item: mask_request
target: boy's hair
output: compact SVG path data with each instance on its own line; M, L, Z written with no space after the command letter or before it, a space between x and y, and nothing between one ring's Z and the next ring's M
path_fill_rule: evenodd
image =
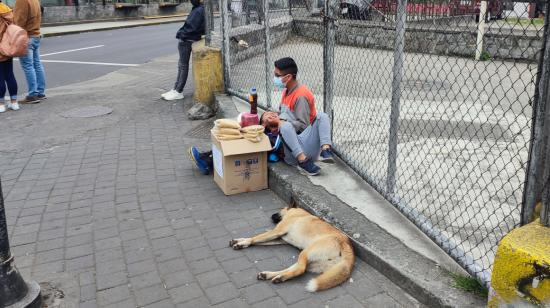
M280 70L284 73L293 75L294 78L296 78L298 72L298 68L296 63L293 59L289 57L285 57L278 60L274 63L275 67Z

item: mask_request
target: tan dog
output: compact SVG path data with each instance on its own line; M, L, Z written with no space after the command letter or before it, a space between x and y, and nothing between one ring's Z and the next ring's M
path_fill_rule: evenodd
M296 263L284 270L272 272L268 271L260 272L257 277L260 280L270 280L274 283L279 283L301 275L307 270L311 272L323 273L308 282L306 289L311 292L329 289L342 283L350 277L355 259L352 247L348 237L334 227L317 217L310 214L303 209L286 207L279 212L273 215L272 220L277 224L274 229L250 238L232 239L229 246L236 250L248 247L252 245L265 245L290 244L302 250Z

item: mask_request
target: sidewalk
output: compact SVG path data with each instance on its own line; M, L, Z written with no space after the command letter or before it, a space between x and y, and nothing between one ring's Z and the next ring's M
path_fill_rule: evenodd
M183 23L186 19L186 14L181 16L171 17L164 17L141 19L95 22L83 23L66 25L52 26L44 26L41 28L41 32L45 37L62 35L79 33L97 31L117 29L153 25L172 23Z
M203 122L190 122L185 115L192 101L187 97L183 102L164 102L157 98L173 81L172 70L178 59L172 55L137 67L126 68L90 81L49 90L49 99L37 105L23 105L21 111L1 114L0 130L12 133L0 135L0 174L4 191L9 232L15 263L25 278L62 291L64 295L54 307L374 307L419 307L419 303L361 260L357 260L351 280L331 290L312 294L303 289L311 275L277 285L255 279L258 271L282 268L294 263L299 251L286 246L258 247L235 251L227 246L231 238L251 235L272 227L269 216L284 205L271 190L225 197L209 177L200 175L186 156L186 149L195 143L207 148L208 141L190 133ZM92 118L65 118L60 115L68 110L86 106L104 106L113 108L113 114ZM190 98L193 85L189 84L184 93Z

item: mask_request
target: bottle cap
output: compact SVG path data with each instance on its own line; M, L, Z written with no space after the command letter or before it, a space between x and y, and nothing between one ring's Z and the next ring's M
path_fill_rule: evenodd
M256 87L252 87L250 90L250 94L257 94L257 90Z

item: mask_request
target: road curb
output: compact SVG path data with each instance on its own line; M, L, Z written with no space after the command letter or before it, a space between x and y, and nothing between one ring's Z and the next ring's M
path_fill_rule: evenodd
M292 199L301 207L329 222L347 234L352 240L355 249L356 255L422 303L430 307L486 307L486 299L477 296L452 287L455 282L448 272L433 261L411 249L398 239L380 227L374 222L359 214L351 207L330 193L323 187L314 185L308 178L298 173L296 169L283 163L269 164L269 188L275 192L280 198L288 202ZM230 96L224 95L216 95L216 103L218 110L218 118L232 118L237 116L238 112Z
M173 23L182 23L186 20L184 19L180 20L160 20L157 22L151 22L140 24L133 24L123 25L108 27L100 28L96 28L77 30L69 30L60 32L48 33L44 33L42 37L51 37L67 35L73 34L77 34L91 32L105 31L112 30L130 28L157 25Z

